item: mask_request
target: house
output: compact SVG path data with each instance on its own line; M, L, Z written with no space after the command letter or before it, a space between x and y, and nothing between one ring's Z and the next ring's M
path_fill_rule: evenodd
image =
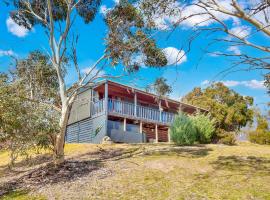
M153 142L167 142L170 140L169 127L179 110L191 114L199 110L206 113L206 110L184 103L171 99L160 99L162 109L159 108L156 95L133 87L118 83L113 81L106 80L84 89L78 94L77 98L73 104L70 114L66 134L66 143L100 143L105 136L109 136L114 142L132 143Z

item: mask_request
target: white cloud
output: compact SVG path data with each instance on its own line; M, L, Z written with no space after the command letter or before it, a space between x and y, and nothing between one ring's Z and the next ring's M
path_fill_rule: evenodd
M231 20L234 27L231 31L234 32L239 32L239 28L241 31L240 36L244 36L249 34L250 30L248 26L241 26L241 21L236 17L229 15L223 13L216 10L214 5L210 5L214 8L206 8L202 3L203 3L209 4L209 0L201 0L201 3L198 3L198 0L193 0L188 5L177 2L173 2L167 5L169 11L173 9L174 12L169 15L165 10L164 14L157 14L157 16L152 16L157 27L162 30L166 29L170 29L171 25L181 21L180 25L187 27L197 27L208 26L214 23L218 22L212 19L212 15L216 17L219 21L226 21ZM235 8L231 5L232 1L228 0L216 0L223 8L228 10L235 13ZM245 28L248 30L241 30Z
M247 87L255 89L265 89L264 82L265 81L252 80L248 81L244 81L241 83Z
M1 50L0 48L0 57L3 56L11 56L16 54L11 50Z
M230 29L229 32L241 38L244 38L248 36L251 32L251 27L243 25L241 26L236 26Z
M207 54L211 57L218 57L222 55L222 52L218 51L213 51L215 52L211 52Z
M22 26L20 26L14 22L14 21L10 16L8 19L7 17L6 24L7 28L9 32L18 37L25 37L29 32L30 31Z
M177 48L173 47L166 47L168 48L164 48L163 51L167 59L168 63L167 65L179 65L184 62L187 61L187 58L184 51L182 50L178 50Z
M100 8L100 12L104 17L108 12L108 11L112 10L114 7L120 3L120 0L113 0L114 4L112 8L111 6L111 8L106 6L107 5L101 5Z
M219 81L222 82L225 86L230 87L242 86L247 87L251 89L265 89L264 82L265 81L261 81L253 79L254 80L244 81L237 81L233 80ZM205 80L200 84L203 85L209 85L210 83L210 81L209 80Z
M159 29L169 29L171 25L181 20L181 25L188 27L203 26L207 26L211 24L216 22L217 21L211 19L212 17L211 15L207 14L202 4L197 2L197 0L195 0L190 3L190 5L181 4L178 2L172 2L171 4L167 5L168 9L168 10L173 9L175 13L170 13L170 17L165 11L164 14L159 14L156 16L152 16L156 25ZM207 12L211 13L213 15L221 21L232 20L234 25L239 25L240 23L239 19L235 17L225 14L222 13L209 8ZM226 0L218 0L220 5L221 5L225 8L232 11L234 10L230 3L230 1ZM210 3L206 0L204 0L204 3Z
M242 84L241 83L240 81L226 80L228 81L221 81L225 86L230 87L234 87Z
M101 5L100 8L100 13L105 16L108 12L109 10L110 12L111 8L109 8L105 5Z
M239 55L241 54L241 51L238 46L230 46L227 50L234 53L234 54Z
M205 81L201 82L201 85L206 85L210 84L210 81L208 80L203 80Z

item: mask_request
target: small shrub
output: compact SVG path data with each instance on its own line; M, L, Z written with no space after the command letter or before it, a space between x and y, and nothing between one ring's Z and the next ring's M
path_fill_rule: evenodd
M222 129L218 129L217 131L218 143L229 145L234 145L236 141L235 133L233 132L228 132Z
M210 143L215 130L214 121L210 119L210 118L208 115L200 114L199 113L192 117L191 118L192 122L195 127L196 127L198 136L198 141L201 143Z
M171 127L170 126L171 137L172 141L177 145L191 145L196 141L197 137L197 131L192 122L190 118L184 114L183 113L179 113L176 117Z
M268 131L263 130L259 129L254 131L249 132L249 141L253 143L262 144L270 144L270 132Z

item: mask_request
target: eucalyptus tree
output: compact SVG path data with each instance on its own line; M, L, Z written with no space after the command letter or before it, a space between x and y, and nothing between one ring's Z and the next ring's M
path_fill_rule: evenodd
M53 148L53 143L55 134L58 130L57 119L59 119L59 113L54 111L49 104L42 104L35 102L25 100L29 99L29 95L24 84L20 81L14 79L5 74L0 73L0 141L10 151L10 165L12 167L18 155L23 155L28 156L28 149Z
M197 87L195 88L183 98L184 101L191 104L196 105L209 110L211 117L215 120L217 128L228 132L233 131L238 131L241 127L245 127L249 122L253 122L253 109L250 108L253 104L253 98L248 96L242 96L233 90L228 88L223 83L217 82L219 83L215 83L204 89Z
M58 83L57 78L57 74L48 56L40 51L36 50L37 51L30 52L27 58L19 59L16 60L16 68L12 72L13 77L15 81L19 82L20 84L24 86L24 89L28 96L29 100L37 100L40 102L47 103L55 106L59 106Z
M104 67L104 63L108 62L113 66L124 65L124 73L139 70L140 66L136 60L136 56L142 56L146 65L154 67L161 67L166 65L167 61L165 56L156 44L148 30L149 26L139 10L127 1L123 0L106 14L105 21L108 29L105 41L105 50L101 55L85 74L81 74L78 64L76 53L76 42L70 42L72 39L73 26L78 18L82 18L85 23L89 24L93 21L101 2L100 0L10 0L15 9L10 14L11 18L18 24L27 28L31 29L37 25L41 26L46 34L46 38L49 45L48 53L52 64L57 73L58 91L60 98L60 110L61 116L59 122L60 130L56 137L54 156L56 165L64 162L64 142L66 127L71 106L75 99L80 88L92 83L98 79L103 78L111 78L113 75L100 73ZM66 66L65 59L71 53L77 73L77 81L68 89L65 80L65 70Z
M46 147L54 146L56 138L55 139L56 134L59 130L57 123L59 120L59 113L61 110L61 104L58 89L59 86L56 71L50 61L49 56L37 50L29 53L28 58L16 59L16 64L15 69L11 70L12 76L12 82L10 82L10 87L16 87L16 85L20 85L20 93L17 92L17 90L13 90L17 98L20 98L21 103L25 102L25 105L30 105L31 109L28 109L27 116L36 116L36 121L32 123L31 129L36 133L33 134L37 135L37 134L41 135ZM37 146L44 146L42 143L38 142Z
M157 95L156 100L158 103L160 111L161 109L162 111L162 107L161 105L162 99L166 99L172 91L172 90L171 86L167 84L167 79L163 78L164 77L160 77L156 79L153 84L147 86L146 90L151 91Z

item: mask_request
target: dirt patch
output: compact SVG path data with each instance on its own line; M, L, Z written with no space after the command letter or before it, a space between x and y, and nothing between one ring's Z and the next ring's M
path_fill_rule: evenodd
M148 169L152 169L159 170L165 173L168 173L173 170L176 164L176 162L175 161L171 161L165 160L164 161L160 160L152 160L150 161L145 161L144 163L144 167Z

